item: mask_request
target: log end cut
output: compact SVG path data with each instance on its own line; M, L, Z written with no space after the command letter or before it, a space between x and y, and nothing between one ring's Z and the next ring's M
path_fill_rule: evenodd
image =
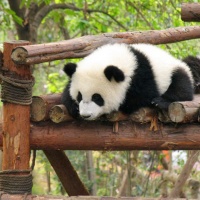
M174 122L179 123L177 122L182 122L184 120L186 113L186 112L183 105L181 103L175 102L173 103L171 103L168 109L168 113L171 120Z
M73 120L73 118L69 115L67 110L64 105L56 105L54 106L53 106L49 113L49 116L51 120L55 123L60 123L60 122Z
M36 122L38 122L44 120L46 115L47 115L47 110L45 102L42 98L35 96L32 98L31 111L31 121Z
M26 49L22 47L18 47L14 49L13 50L11 56L11 58L14 62L16 64L22 64L26 63L26 58L28 57L28 53Z

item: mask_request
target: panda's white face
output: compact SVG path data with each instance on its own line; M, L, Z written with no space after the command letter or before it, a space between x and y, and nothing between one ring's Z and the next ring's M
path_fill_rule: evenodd
M80 116L88 120L92 120L96 119L102 115L107 114L115 110L118 110L120 104L123 100L125 95L124 87L125 83L125 81L119 82L113 81L115 80L110 81L106 78L104 74L103 74L97 78L97 77L86 74L80 78L78 68L77 70L73 77L71 82L70 93L73 99L78 103Z
M79 112L81 117L87 120L93 120L97 118L103 114L104 110L104 100L101 96L101 95L96 93L92 95L91 99L90 101L86 101L82 99L82 95L79 91L77 99L79 103Z
M113 111L117 111L124 100L126 95L127 88L129 87L134 69L137 65L135 58L133 56L127 47L122 44L120 49L115 46L120 44L109 45L109 49L104 47L98 49L78 63L76 69L71 78L70 94L72 98L78 103L80 115L84 118L88 120L93 120L99 117L104 114L108 114Z

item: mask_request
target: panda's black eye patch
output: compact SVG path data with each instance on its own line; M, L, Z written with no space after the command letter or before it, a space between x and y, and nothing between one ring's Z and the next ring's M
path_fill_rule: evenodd
M80 103L82 99L82 94L79 92L78 91L77 100L79 103Z
M95 93L95 94L92 95L92 101L96 103L97 105L102 106L104 105L104 101L100 94Z

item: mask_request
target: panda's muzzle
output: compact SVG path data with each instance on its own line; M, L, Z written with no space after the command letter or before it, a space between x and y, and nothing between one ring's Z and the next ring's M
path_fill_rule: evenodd
M84 102L83 99L79 104L79 109L80 115L83 119L90 120L94 120L98 118L101 114L102 112L102 107L98 106L97 104L92 101L88 102Z

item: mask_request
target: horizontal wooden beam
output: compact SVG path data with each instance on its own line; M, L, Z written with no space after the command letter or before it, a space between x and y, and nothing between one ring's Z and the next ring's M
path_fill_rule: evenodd
M181 18L183 21L190 22L200 22L200 3L182 3L181 8Z
M14 49L11 56L13 60L16 64L33 64L69 58L82 58L89 54L98 47L110 43L125 43L129 44L138 43L164 44L178 42L186 40L200 38L200 26L189 26L185 27L170 28L165 30L136 31L132 32L110 33L106 33L98 35L89 35L74 39L58 42L42 44L31 45L27 46L22 46Z
M1 200L20 200L25 199L30 200L28 199L35 200L169 200L169 198L151 198L133 197L120 197L118 198L114 197L110 197L86 196L74 196L70 197L62 196L46 196L28 195L14 195L4 194L1 196ZM173 200L187 200L184 198L173 198ZM172 200L172 198L170 199Z
M199 133L200 131L199 124L164 124L159 123L157 126L159 130L151 132L150 123L142 124L129 121L124 121L112 123L113 122L87 121L74 121L57 124L47 121L49 122L37 123L32 123L31 128L30 141L32 149L36 149L49 150L53 149L68 150L166 150L170 149L175 150L185 150L200 149L200 138ZM117 133L113 133L113 124L118 123ZM2 136L0 137L0 143L2 146Z

